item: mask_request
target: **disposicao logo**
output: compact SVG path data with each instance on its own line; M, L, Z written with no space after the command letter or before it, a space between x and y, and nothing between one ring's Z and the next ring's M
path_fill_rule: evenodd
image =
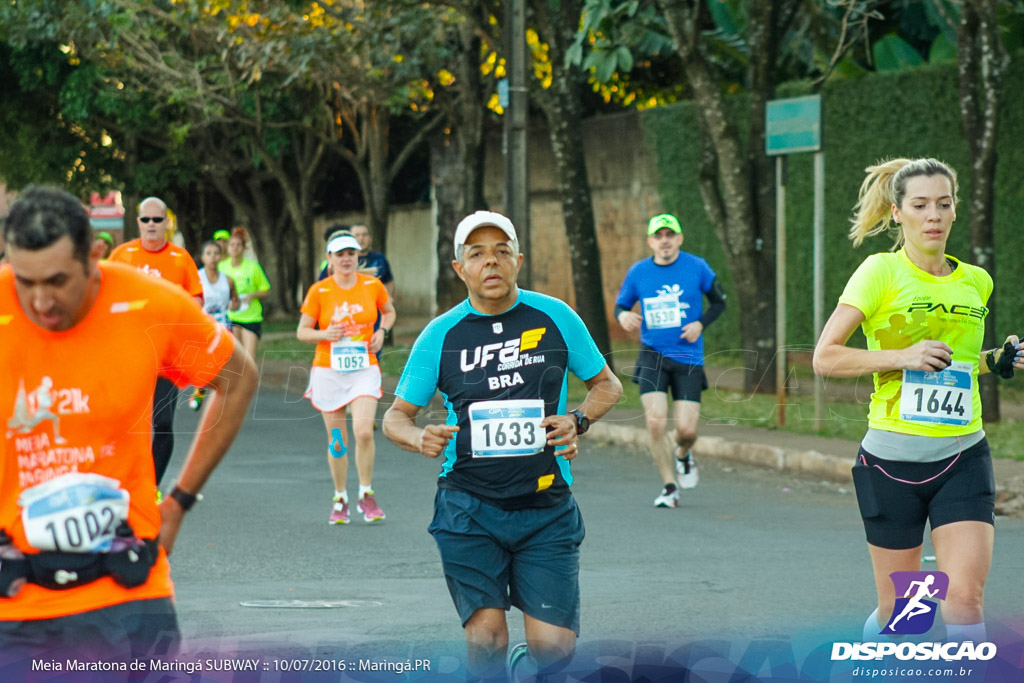
M926 572L903 571L890 574L897 596L892 616L879 635L887 636L920 635L929 631L934 623L939 601L945 599L949 585L948 575L940 571ZM986 661L996 657L997 649L993 643L955 642L896 642L886 638L886 642L842 643L833 643L831 660L877 660L891 655L900 660L938 661L955 661L964 659L972 661Z
M949 580L947 575L942 572L897 571L890 574L895 590L896 600L892 616L889 622L880 633L884 635L916 635L925 633L933 626L939 600L944 600L948 592Z

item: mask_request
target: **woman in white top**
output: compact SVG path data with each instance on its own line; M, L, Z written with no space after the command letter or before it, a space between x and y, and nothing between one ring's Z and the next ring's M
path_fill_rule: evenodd
M219 272L218 265L222 256L222 249L217 242L210 240L203 243L201 254L202 268L198 271L203 290L203 310L230 331L231 323L228 317L228 311L237 309L241 303L231 276ZM196 388L189 402L189 406L194 410L199 410L206 395L206 390Z

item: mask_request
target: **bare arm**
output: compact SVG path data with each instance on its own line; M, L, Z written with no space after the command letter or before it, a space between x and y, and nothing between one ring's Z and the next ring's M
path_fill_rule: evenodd
M596 421L602 417L617 404L622 395L622 383L607 364L603 369L595 376L585 382L588 392L584 400L577 408L586 415L591 422Z
M932 372L944 369L951 363L952 349L945 343L934 340L924 340L904 349L870 350L849 348L845 345L852 333L864 321L864 315L858 308L844 304L839 304L825 325L814 351L813 366L817 374L828 377L854 377L869 373L908 369Z
M240 345L235 345L232 355L216 377L209 384L214 390L206 400L203 414L176 485L189 494L198 494L232 443L242 424L250 402L258 384L258 372L253 361ZM172 551L185 512L176 500L168 496L160 504L161 520L160 543L169 555Z
M622 393L621 382L606 364L600 373L585 382L588 392L584 400L577 408L592 422L601 418L617 403ZM576 432L576 418L571 415L547 415L539 425L547 429L547 446L564 447L555 454L568 460L575 458L578 453L578 436Z
M233 311L238 309L241 303L233 278L225 274L221 274L228 279L227 280L229 285L230 297L229 310Z
M370 351L376 353L383 347L384 337L385 337L384 330L392 330L394 326L396 318L396 312L392 301L389 299L387 303L381 308L381 318L379 327L373 333L369 347Z
M301 316L296 333L297 339L306 343L318 343L322 341L338 341L343 335L343 327L341 323L332 323L327 329L323 330L314 329L315 320L304 312Z
M459 429L459 427L450 425L429 425L424 428L416 427L415 420L420 407L400 398L396 398L391 408L385 413L382 424L382 430L385 436L394 443L405 450L420 453L426 457L435 458L442 454Z

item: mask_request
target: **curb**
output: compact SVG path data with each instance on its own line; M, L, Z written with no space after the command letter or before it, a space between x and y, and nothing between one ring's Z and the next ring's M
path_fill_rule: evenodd
M849 458L842 458L813 451L804 451L754 443L734 441L720 437L699 436L693 448L694 453L699 456L732 461L778 471L802 474L840 483L852 482ZM596 422L588 433L588 437L601 442L634 447L641 450L647 450L648 439L646 430L642 428Z
M719 436L699 436L692 450L700 457L720 459L786 473L844 484L852 483L850 458L822 453L818 451L787 448L748 441L727 439ZM282 359L265 359L261 364L261 386L300 394L305 390L309 375L309 367L305 362L297 363ZM1008 470L1001 475L999 469L1010 465L996 460L996 515L1024 517L1024 475L1019 468ZM646 452L648 444L646 428L602 421L594 424L585 438L595 441L627 447ZM383 377L384 399L381 403L381 411L386 407L387 396L393 396L397 378ZM435 408L441 410L440 403Z

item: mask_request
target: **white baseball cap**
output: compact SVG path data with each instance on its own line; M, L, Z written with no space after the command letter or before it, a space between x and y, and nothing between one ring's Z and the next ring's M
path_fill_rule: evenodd
M455 232L454 241L455 250L464 245L470 234L479 227L496 227L502 230L511 241L517 241L516 231L510 219L499 213L488 211L477 211L460 221Z
M360 246L357 240L352 235L341 235L334 238L328 243L326 250L328 254L335 253L347 249L360 250Z

